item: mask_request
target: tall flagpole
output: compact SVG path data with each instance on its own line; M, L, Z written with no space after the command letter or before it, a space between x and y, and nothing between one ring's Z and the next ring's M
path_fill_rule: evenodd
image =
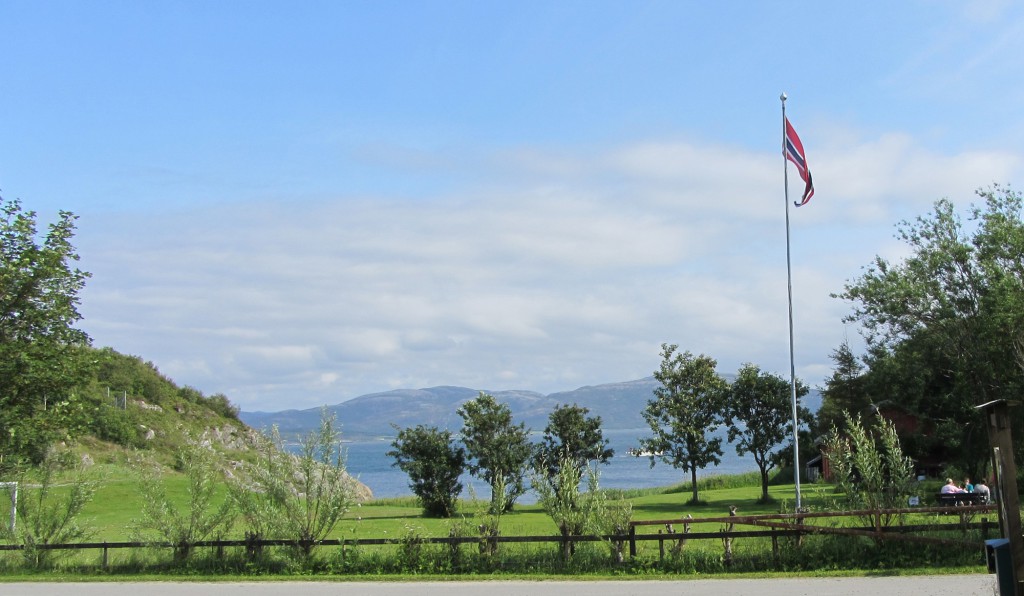
M793 311L790 238L788 181L788 164L786 142L786 126L785 103L788 96L783 92L780 96L782 107L782 142L784 169L786 240L787 277L788 293L789 335L789 342L793 428L793 467L794 473L796 509L798 513L801 508L800 474L798 433L799 428L795 370L793 319Z

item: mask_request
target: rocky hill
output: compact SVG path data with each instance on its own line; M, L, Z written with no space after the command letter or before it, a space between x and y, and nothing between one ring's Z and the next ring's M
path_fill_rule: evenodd
M76 396L78 418L75 422L75 440L71 443L85 464L104 463L130 469L134 460L141 456L171 469L176 466L179 449L188 441L204 444L221 455L225 476L243 474L258 450L267 440L263 434L247 425L238 417L238 411L223 394L206 396L192 387L180 387L159 372L153 363L106 348L89 350L93 362L92 375L81 383ZM373 497L368 488L356 482L357 498L363 500Z

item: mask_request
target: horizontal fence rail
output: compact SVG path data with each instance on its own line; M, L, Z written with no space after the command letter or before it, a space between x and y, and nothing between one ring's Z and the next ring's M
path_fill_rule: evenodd
M624 545L628 543L630 555L636 557L637 543L657 541L663 557L665 543L698 540L731 540L739 538L771 538L774 542L785 537L801 538L812 534L827 534L868 537L881 540L899 540L981 548L990 532L998 530L998 525L983 518L980 522L971 522L966 518L977 513L987 513L997 510L995 505L966 507L937 507L906 509L766 514L746 516L732 515L720 517L632 521L628 533L603 535L483 536L408 537L345 539L327 539L316 541L300 541L288 539L209 540L184 543L157 541L86 542L67 544L37 544L27 547L22 544L0 544L0 551L17 551L29 548L43 550L76 550L103 549L103 566L107 565L109 549L164 548L168 549L227 548L261 549L267 547L294 547L306 550L319 546L331 547L384 546L414 543L446 545L453 548L462 545L490 545L524 543L556 543L562 545L602 541ZM950 523L853 527L821 526L805 523L808 519L830 519L854 516L861 517L896 516L911 513L937 513L958 514L956 520ZM917 534L952 530L962 531L980 530L983 539L976 541L922 536ZM724 528L714 531L689 531L700 524L726 524ZM667 529L652 533L638 533L637 528L659 525ZM736 530L734 525L750 525L764 529ZM684 532L675 531L676 526L683 526Z
M736 534L731 530L735 524L750 525L769 528L779 531L794 531L801 535L822 534L869 537L878 540L893 540L950 546L981 547L974 541L916 535L912 532L941 531L951 529L965 530L975 525L967 523L969 518L977 514L998 511L995 504L982 505L858 510L839 512L803 512L738 516L733 510L729 516L704 518L680 518L665 520L644 520L630 522L630 533L635 536L637 527L658 525L668 527L680 524L687 528L682 537L692 538L705 536L689 532L691 525L713 523L726 524L728 529L712 535L724 538ZM957 524L950 523L909 526L901 524L891 525L891 519L900 520L902 515L923 513L956 514ZM870 527L848 527L809 525L805 520L842 518L844 517L872 518L874 525ZM977 528L981 530L984 540L993 526L984 518ZM635 543L631 542L631 555L635 555Z

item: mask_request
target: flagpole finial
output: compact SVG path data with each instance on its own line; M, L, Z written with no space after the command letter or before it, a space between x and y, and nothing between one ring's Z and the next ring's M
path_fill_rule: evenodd
M788 97L786 93L784 91L780 96L780 100L784 103L787 99Z

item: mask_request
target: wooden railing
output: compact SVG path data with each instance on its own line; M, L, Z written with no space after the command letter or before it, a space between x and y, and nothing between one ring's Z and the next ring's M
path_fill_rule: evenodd
M777 553L779 538L792 537L799 539L807 535L826 534L869 537L880 540L898 540L981 548L991 533L998 531L998 525L983 518L978 522L969 521L973 514L995 512L995 505L969 507L946 507L838 512L813 512L789 514L735 515L716 517L632 521L627 534L595 535L493 536L400 537L390 538L331 539L309 542L284 539L208 540L185 544L158 541L90 542L67 544L38 544L31 547L43 550L71 550L102 549L102 566L108 566L109 550L148 548L186 549L211 548L221 551L226 548L245 548L251 551L267 547L297 547L308 551L311 547L328 546L350 547L400 545L413 540L421 544L440 544L455 547L462 545L490 545L524 543L554 543L570 547L575 543L604 541L624 545L628 542L630 557L637 556L637 543L657 541L661 558L665 556L665 543L681 545L690 540L723 540L727 559L731 556L730 541L740 538L770 538ZM807 520L830 519L854 516L880 518L881 514L895 516L922 513L955 514L948 523L853 527L814 525ZM925 536L920 534L951 530L980 530L981 540L971 540ZM0 544L0 551L17 551L27 548L21 544ZM691 531L696 527L711 524L725 524L716 531ZM641 533L637 528L661 526L657 533ZM761 528L753 530L736 530L735 525L747 525Z

